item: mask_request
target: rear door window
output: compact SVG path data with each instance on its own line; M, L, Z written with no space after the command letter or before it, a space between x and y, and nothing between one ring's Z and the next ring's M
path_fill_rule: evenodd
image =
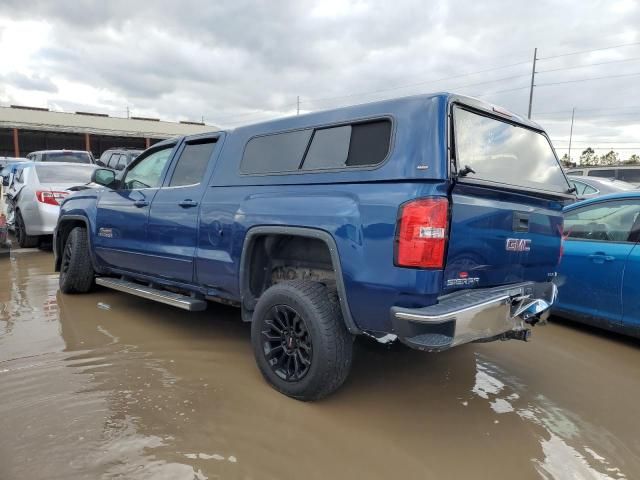
M171 179L169 186L182 186L193 185L201 183L212 155L215 144L215 140L209 140L202 142L187 143L178 160Z
M114 169L115 169L116 166L120 157L121 156L117 153L112 153L108 160L107 165L109 168Z
M461 108L455 108L454 113L456 157L458 169L462 169L467 166L476 171L468 174L463 180L471 180L475 179L508 186L514 186L557 193L567 193L569 188L568 182L548 140L542 133L525 127L480 114Z
M127 165L127 158L125 154L120 154L118 160L117 164L115 165L115 169L118 170L123 170Z

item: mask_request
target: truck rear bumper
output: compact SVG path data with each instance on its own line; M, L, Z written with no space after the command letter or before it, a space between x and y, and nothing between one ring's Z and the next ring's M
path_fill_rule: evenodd
M464 290L440 298L438 303L429 307L415 308L391 307L391 317L394 332L403 343L414 348L429 351L437 351L475 341L487 341L508 338L507 332L522 332L521 338L525 338L530 325L547 318L550 307L556 299L557 291L555 284L548 282L540 283L526 282L502 287L484 289Z

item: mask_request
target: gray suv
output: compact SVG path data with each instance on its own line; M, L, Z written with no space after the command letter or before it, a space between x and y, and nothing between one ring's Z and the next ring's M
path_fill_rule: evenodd
M106 150L99 158L96 163L101 166L119 171L124 169L128 165L144 151L139 149L115 148Z

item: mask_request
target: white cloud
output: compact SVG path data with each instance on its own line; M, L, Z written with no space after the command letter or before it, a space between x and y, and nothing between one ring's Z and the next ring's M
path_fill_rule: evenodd
M129 1L83 2L80 8L75 0L6 0L0 4L0 57L4 63L0 85L0 101L123 114L128 105L135 113L173 119L205 120L212 124L233 125L295 112L296 96L301 96L303 111L326 108L422 92L449 90L477 96L526 114L533 47L539 47L537 86L534 97L534 116L557 141L561 155L568 136L571 107L578 108L574 133L576 142L631 141L640 134L639 75L556 85L545 84L602 76L640 74L640 45L553 58L545 57L640 41L637 28L640 8L636 1L573 0L565 2L542 1L460 0L425 2L420 0L288 1L261 2L257 0L136 2L134 9ZM631 61L546 72L542 71L624 59ZM470 75L461 75L509 64L518 64L507 68ZM619 110L612 107L635 106L639 108ZM631 150L621 150L624 159Z

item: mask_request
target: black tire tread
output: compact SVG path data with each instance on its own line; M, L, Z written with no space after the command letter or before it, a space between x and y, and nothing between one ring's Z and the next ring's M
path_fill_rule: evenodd
M37 246L39 242L39 236L34 236L26 234L26 226L23 218L20 211L16 209L17 228L21 229L21 234L20 234L18 243L21 248L32 248Z
M63 293L85 293L91 290L94 285L95 279L95 273L91 261L89 247L88 235L86 229L82 227L76 227L71 230L63 247L63 255L69 241L73 242L73 246L68 270L64 276L61 271L59 279L59 284L60 288Z
M351 367L353 352L353 337L347 330L342 317L339 303L331 298L331 293L326 286L320 283L306 280L292 280L278 283L267 290L261 297L258 303L268 301L272 293L281 291L288 295L304 297L310 304L315 313L314 318L318 332L324 339L323 344L327 346L323 356L324 361L320 373L313 381L307 391L300 395L292 394L270 381L264 365L260 361L258 364L263 375L277 390L284 394L299 400L308 401L320 400L333 392L343 384L347 377Z

